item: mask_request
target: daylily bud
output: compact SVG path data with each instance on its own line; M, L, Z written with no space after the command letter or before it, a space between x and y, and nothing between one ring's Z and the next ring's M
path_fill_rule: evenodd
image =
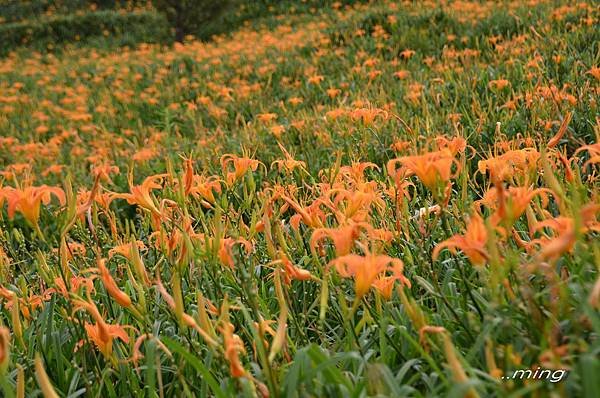
M134 270L137 276L147 287L151 287L151 283L146 271L146 269L140 254L139 249L137 245L137 242L133 236L131 240L130 252L130 256L132 263L134 267Z
M175 306L174 311L177 318L181 323L184 312L183 295L182 297L181 282L180 277L176 272L173 276L173 295Z
M286 341L286 337L288 309L283 292L281 281L280 269L278 267L275 271L275 276L274 278L276 294L280 308L280 313L278 321L278 327L274 338L272 342L268 359L271 363L277 354L283 347Z
M20 319L19 301L18 297L13 292L13 304L11 308L11 315L13 327L13 331L20 345L24 346L22 327L21 318Z
M212 323L209 318L206 306L207 306L206 300L202 293L198 291L198 315L200 327L208 333L212 338L216 339L216 334Z
M69 269L68 262L69 255L65 237L64 239L64 235L61 240L59 249L61 270L62 268L64 276L68 276L71 274Z
M39 385L42 391L44 398L59 398L59 396L54 389L48 376L46 372L41 358L38 352L35 357L35 375Z
M108 269L105 265L105 259L98 258L97 262L100 273L101 279L107 291L112 298L120 305L127 308L131 306L132 303L130 297L126 293L119 289L115 281L112 277Z
M17 372L16 393L16 398L25 398L25 374L24 369L21 365L17 364Z
M453 376L456 382L460 383L464 383L468 382L468 378L464 369L457 355L454 346L448 333L442 333L445 354L447 360ZM473 388L467 390L465 397L471 398L480 397Z
M0 377L3 377L7 369L10 358L10 332L8 328L0 326Z
M420 330L428 325L424 315L419 306L412 298L408 298L404 292L404 288L400 287L399 286L398 290L401 301L409 318L412 322L413 326L416 330Z

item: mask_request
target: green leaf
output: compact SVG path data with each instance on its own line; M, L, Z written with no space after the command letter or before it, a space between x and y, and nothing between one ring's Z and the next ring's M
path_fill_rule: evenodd
M199 359L192 354L178 342L167 337L162 337L161 340L171 351L180 355L184 358L186 362L199 372L211 389L212 393L219 398L228 398L221 389L220 385L211 373Z

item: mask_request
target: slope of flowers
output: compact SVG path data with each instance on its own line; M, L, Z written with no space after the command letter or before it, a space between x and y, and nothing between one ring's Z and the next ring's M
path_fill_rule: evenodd
M600 160L600 84L598 10L591 2L434 2L404 3L384 2L330 8L284 20L275 29L243 30L210 43L191 42L168 48L148 46L111 53L96 49L77 50L60 56L32 53L0 60L0 386L5 396L173 396L523 396L597 396L600 367L600 209L598 171ZM568 369L566 380L504 380L514 369Z

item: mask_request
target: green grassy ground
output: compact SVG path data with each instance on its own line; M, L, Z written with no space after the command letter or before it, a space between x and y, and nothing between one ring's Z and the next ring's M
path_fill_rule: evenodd
M598 396L600 363L600 248L598 244L598 95L600 88L598 10L592 3L547 2L383 2L317 8L300 3L296 15L270 15L208 43L193 41L172 46L144 45L116 50L104 42L47 54L24 50L0 60L0 218L0 383L5 396L42 393L47 396L235 396ZM568 370L562 381L507 379L517 369Z

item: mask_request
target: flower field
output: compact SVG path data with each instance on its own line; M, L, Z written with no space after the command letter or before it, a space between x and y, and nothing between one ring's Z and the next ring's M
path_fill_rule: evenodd
M83 46L53 53L18 51L0 59L0 393L1 397L253 396L260 397L477 396L600 397L600 50L599 7L592 1L452 1L382 2L334 3L247 26L209 42L189 41L168 46L144 44L126 49ZM559 382L542 379L503 379L518 369L566 370L566 377Z

